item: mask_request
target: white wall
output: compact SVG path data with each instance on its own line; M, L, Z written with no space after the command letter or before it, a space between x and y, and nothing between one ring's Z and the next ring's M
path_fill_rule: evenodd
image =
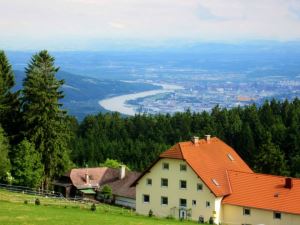
M187 199L187 209L191 209L191 218L194 220L198 220L199 216L203 216L206 222L213 216L213 212L219 207L215 207L215 203L216 197L204 183L187 164L184 160L170 159L161 159L151 168L150 172L145 174L143 178L140 179L136 187L136 211L141 214L148 215L150 209L152 210L155 216L165 217L171 215L178 219L179 215L179 199L182 198ZM187 180L187 189L180 189L179 184L180 180ZM161 178L168 178L168 187L161 187ZM168 205L161 205L161 196L168 197ZM150 203L143 203L143 197L144 193L150 196ZM165 162L169 163L169 170L163 170L161 165ZM186 164L187 166L187 171L180 171L180 164ZM203 183L203 191L197 191L197 183ZM152 185L146 185L147 178L152 178ZM192 206L192 200L196 200L196 206ZM206 207L206 201L210 201L210 207Z
M273 216L273 211L262 210L260 209L250 208L251 212L251 215L243 215L243 207L225 204L223 205L222 206L222 216L223 214L222 224L231 225L251 224L252 225L300 225L300 215L296 215L284 213L282 213L281 218L282 219L274 219ZM299 208L300 206L300 201L299 203Z

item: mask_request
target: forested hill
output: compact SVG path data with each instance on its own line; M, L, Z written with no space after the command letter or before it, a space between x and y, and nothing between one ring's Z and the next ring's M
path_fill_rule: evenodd
M58 71L57 78L66 82L62 87L64 94L64 98L60 100L63 104L63 108L67 110L69 114L74 116L81 121L86 115L92 114L96 114L100 112L106 112L106 110L99 105L98 101L109 97L118 95L127 94L143 91L153 90L162 88L160 86L144 83L125 82L116 80L112 80L100 79L77 75L68 72L62 71ZM15 70L14 72L16 83L14 90L18 90L22 89L22 83L25 77L25 72L19 70Z
M135 170L143 170L153 162L162 151L179 141L189 140L194 135L202 137L207 133L218 137L234 148L239 154L255 171L259 172L300 177L300 100L296 99L292 102L279 102L275 101L267 102L260 107L253 105L242 108L238 107L229 110L216 107L211 112L193 113L189 111L172 115L140 115L124 118L117 114L101 114L86 117L80 125L73 124L73 129L76 134L71 144L72 151L71 156L74 162L79 166L96 166L107 158L117 159L128 165Z

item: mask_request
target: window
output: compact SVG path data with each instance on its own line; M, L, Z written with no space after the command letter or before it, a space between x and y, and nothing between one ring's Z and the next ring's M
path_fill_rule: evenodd
M192 200L192 206L196 206L196 200Z
M229 153L228 152L227 156L231 161L235 161L234 160L233 156Z
M161 205L168 205L168 197L166 197L162 196L161 199Z
M244 208L243 211L243 215L249 215L247 216L251 215L251 210L248 208Z
M169 163L163 163L162 166L163 170L169 170Z
M187 187L187 182L184 180L180 180L180 188L182 189L186 189Z
M147 185L152 185L152 179L148 178L147 181Z
M148 195L143 195L143 202L145 203L149 203L150 201L150 196Z
M220 186L220 185L216 179L212 179L212 181L216 186Z
M274 212L273 216L275 220L276 219L281 219L281 213L279 212Z
M187 200L185 199L180 199L180 207L187 207Z
M210 208L210 201L206 201L206 208Z
M180 171L186 171L187 170L187 166L184 164L180 164Z
M168 187L168 179L166 178L161 178L161 187Z
M199 183L197 185L197 191L202 191L203 189L203 184Z

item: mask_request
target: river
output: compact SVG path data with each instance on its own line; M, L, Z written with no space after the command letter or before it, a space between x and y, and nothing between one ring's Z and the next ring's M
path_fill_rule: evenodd
M136 114L135 107L132 105L125 103L130 100L135 100L139 98L142 98L159 94L173 92L176 90L183 89L183 87L177 85L169 84L152 83L153 85L157 85L162 87L162 89L158 90L154 90L141 92L130 94L117 96L101 100L97 103L105 109L110 111L114 111L127 115L134 115Z

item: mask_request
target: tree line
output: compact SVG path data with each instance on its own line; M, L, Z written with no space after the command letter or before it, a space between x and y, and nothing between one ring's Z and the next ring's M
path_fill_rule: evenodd
M12 68L4 52L0 50L0 181L5 182L34 187L40 187L48 189L50 183L55 177L60 175L66 171L71 165L69 157L69 143L71 132L66 112L62 109L59 100L63 98L61 87L64 81L56 79L55 75L59 69L54 64L54 59L48 52L44 50L32 56L31 60L25 70L26 76L23 82L23 86L22 90L15 92L12 90L15 84L14 76Z
M190 140L192 136L202 137L207 134L218 137L234 148L250 167L258 172L289 176L300 177L300 100L296 98L292 101L278 101L274 99L266 102L260 106L254 104L244 107L237 107L230 109L215 107L209 112L193 112L189 111L172 114L159 114L155 115L139 114L129 117L124 116L117 113L102 113L86 116L82 122L78 122L75 118L70 116L63 110L60 101L63 97L62 86L65 81L56 79L58 69L55 65L55 60L46 50L33 55L25 70L26 76L23 82L23 88L19 91L14 92L13 88L15 83L13 71L4 52L0 50L0 182L5 182L34 187L41 187L48 189L52 181L72 167L79 167L104 165L107 159L113 159L125 164L133 170L141 171L147 167L164 151L177 142Z
M160 153L179 141L187 141L193 136L203 137L207 134L218 137L236 150L239 155L246 161L251 168L258 172L289 176L300 177L300 100L296 98L292 102L286 101L282 102L274 100L266 101L261 107L254 104L244 107L236 107L231 109L221 108L217 105L209 112L193 112L189 111L163 115L164 114L152 115L140 114L130 117L124 117L117 113L110 113L87 116L81 123L73 127L76 138L71 143L72 154L71 158L75 164L81 166L87 164L91 166L96 166L107 158L112 158L124 162L134 170L142 171L156 159Z

